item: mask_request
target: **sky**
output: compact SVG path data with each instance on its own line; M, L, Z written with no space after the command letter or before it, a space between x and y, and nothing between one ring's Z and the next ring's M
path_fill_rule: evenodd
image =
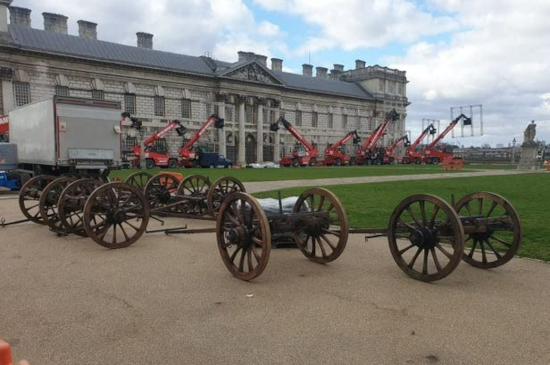
M334 64L344 64L346 69L354 68L356 59L406 71L408 80L407 95L411 104L407 110L407 128L415 138L421 131L423 119L441 120L442 128L450 122L450 107L465 105L483 105L484 135L480 133L479 117L474 116L474 137L446 139L459 145L510 144L514 138L521 144L526 126L532 119L537 122L537 139L550 141L550 0L233 0L74 0L67 2L56 0L14 0L13 5L32 9L33 27L43 29L42 11L57 13L69 16L69 32L76 35L78 31L77 20L83 19L98 23L99 39L131 45L136 45L136 32L143 31L154 34L155 49L193 55L211 54L219 60L236 61L238 50L249 51L283 59L285 71L301 73L303 62L332 69Z

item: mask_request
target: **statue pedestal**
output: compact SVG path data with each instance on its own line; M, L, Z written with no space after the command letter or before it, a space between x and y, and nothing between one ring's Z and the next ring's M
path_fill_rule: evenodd
M522 148L520 161L518 165L518 169L523 170L537 170L537 155L538 147L530 145L523 145Z

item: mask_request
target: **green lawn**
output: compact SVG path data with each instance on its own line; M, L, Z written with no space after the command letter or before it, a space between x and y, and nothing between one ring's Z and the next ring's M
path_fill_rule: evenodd
M392 165L390 166L368 166L334 167L317 167L266 169L163 169L142 170L154 174L171 171L180 173L186 176L194 174L198 174L209 177L213 180L223 176L232 176L246 182L289 180L302 180L325 178L359 177L366 176L410 175L417 174L442 173L453 173L457 171L444 171L441 166L413 165L408 166L400 165ZM125 178L138 170L116 170L111 172L110 178L116 177Z
M385 227L394 208L403 198L413 194L426 193L436 195L450 202L453 193L457 201L466 194L479 191L490 191L501 195L508 199L517 210L523 225L523 244L518 255L550 261L550 210L548 206L550 199L550 174L521 175L494 177L479 177L418 181L396 182L335 186L326 187L338 196L346 208L351 226L357 228L377 228ZM305 189L299 188L283 190L283 197L298 195ZM276 192L256 193L257 197L277 197Z

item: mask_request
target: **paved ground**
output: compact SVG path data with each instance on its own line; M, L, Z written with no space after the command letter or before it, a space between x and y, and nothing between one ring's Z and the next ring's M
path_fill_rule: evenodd
M250 182L244 183L247 192L253 193L294 187L309 186L319 186L340 185L383 182L398 181L423 180L434 179L485 176L489 176L510 175L532 173L546 173L546 171L539 170L535 171L505 170L474 170L476 171L459 172L450 174L448 173L442 173L415 175L376 176L370 176L347 178L317 179L301 180L270 181L262 182Z
M130 248L116 251L105 250L88 239L73 237L58 238L43 227L31 223L0 230L0 337L12 343L15 359L28 358L33 365L92 364L300 364L453 364L546 365L550 363L550 265L518 258L498 270L482 271L463 264L449 277L435 284L426 284L409 279L394 263L384 240L365 242L361 236L352 236L344 254L337 262L324 266L309 262L296 250L275 250L263 276L249 283L234 279L226 270L220 258L213 234L190 236L147 235ZM20 217L15 200L1 200L0 215L12 220ZM193 227L212 225L208 222L191 222Z

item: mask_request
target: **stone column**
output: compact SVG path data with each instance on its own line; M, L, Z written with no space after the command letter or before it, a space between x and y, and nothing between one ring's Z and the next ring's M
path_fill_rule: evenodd
M262 163L264 159L263 158L263 119L264 107L260 104L258 102L257 109L257 163Z
M276 163L280 162L280 130L278 130L275 134L274 154L274 162ZM280 117L280 110L278 107L276 110L275 108L275 113L274 117L276 122Z
M245 109L246 97L240 97L238 101L239 103L239 114L238 137L239 142L238 147L238 164L242 166L246 164L245 145Z
M3 114L7 115L10 111L14 109L15 105L13 97L13 84L11 80L1 80L2 96Z
M219 150L219 154L223 155L223 156L227 157L226 152L226 141L225 128L221 128L223 129L218 129ZM225 119L225 103L221 102L218 106L218 115L221 119Z

